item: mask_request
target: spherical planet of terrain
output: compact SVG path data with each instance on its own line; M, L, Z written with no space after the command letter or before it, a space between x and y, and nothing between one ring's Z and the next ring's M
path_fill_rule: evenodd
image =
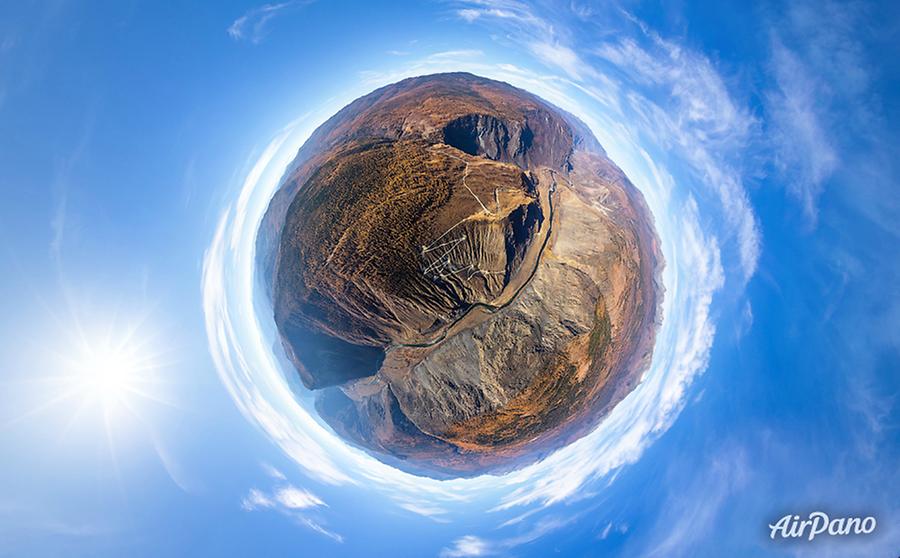
M470 74L454 73L411 78L382 88L351 103L317 129L299 151L266 213L257 240L259 269L267 291L286 360L306 390L314 392L317 414L341 437L390 464L418 474L444 478L503 472L531 463L589 432L633 389L649 363L662 295L659 279L662 262L652 218L641 195L579 119L520 89Z

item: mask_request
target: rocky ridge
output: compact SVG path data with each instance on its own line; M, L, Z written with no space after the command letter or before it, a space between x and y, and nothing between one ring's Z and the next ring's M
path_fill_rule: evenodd
M265 216L258 240L259 267L271 296L283 347L306 387L317 391L317 411L336 432L384 460L419 473L443 478L507 470L536 459L590 431L637 382L650 357L662 292L657 279L662 263L650 215L640 195L579 121L520 89L467 74L442 74L404 80L353 102L318 129L302 148Z

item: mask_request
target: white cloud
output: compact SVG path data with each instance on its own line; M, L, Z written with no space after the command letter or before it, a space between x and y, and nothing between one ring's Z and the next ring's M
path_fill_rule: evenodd
M645 31L649 44L641 47L635 39L624 39L601 46L593 52L637 84L657 90L657 95L639 93L633 88L626 96L628 107L638 119L636 123L644 133L662 146L678 149L680 156L694 168L698 180L719 199L725 217L736 240L743 278L747 280L755 272L761 248L761 234L739 170L731 160L738 159L745 151L758 122L732 99L724 80L706 57Z
M297 488L293 486L286 486L277 490L274 495L274 499L281 505L288 509L302 509L323 506L324 502L316 496L306 490Z
M415 500L408 500L398 499L397 503L399 507L411 512L431 519L437 522L446 522L445 516L448 514L448 510L443 506L437 505L427 499Z
M630 547L625 549L624 554L657 557L690 554L695 545L707 545L716 535L716 522L720 516L720 512L732 496L746 485L751 474L745 452L739 446L723 450L710 458L709 463L704 470L691 473L692 483L689 487L676 486L662 506L655 526L640 539L631 539Z
M818 217L817 202L827 183L840 168L842 155L852 150L844 147L858 148L860 143L872 142L877 148L882 133L878 99L870 90L870 71L862 42L873 25L859 4L828 2L795 2L773 25L770 47L770 69L774 84L765 96L775 163L788 192L798 200L809 222L814 225Z
M558 33L557 28L544 18L535 14L531 6L514 0L478 0L471 2L472 7L457 10L456 15L470 23L476 20L488 20L512 26L517 31L516 36L523 46L532 52L538 60L549 67L560 69L571 79L580 81L588 77L597 77L591 66L585 63L577 52L567 45L567 41Z
M797 57L778 40L772 40L772 64L778 89L768 93L767 100L770 117L776 128L772 138L777 147L775 160L784 175L788 176L786 187L800 202L806 216L814 221L817 215L816 202L822 190L824 182L832 175L838 164L837 152L819 115L823 99L822 85L810 73Z
M580 82L583 78L595 76L596 72L581 59L572 49L557 42L552 43L548 42L537 42L530 45L532 52L547 66L560 68L571 78Z
M266 25L270 20L284 11L284 10L293 6L309 4L312 0L293 0L275 4L267 4L251 10L238 18L228 27L227 32L230 37L236 40L248 40L252 43L257 44L264 38Z
M277 487L272 493L267 493L255 488L251 489L242 501L241 508L246 511L269 510L274 510L290 518L299 525L341 543L343 542L343 537L339 534L327 529L311 512L326 505L324 501L309 491L290 485Z
M450 547L445 547L440 553L440 558L452 558L504 554L515 548L535 541L547 534L572 523L582 516L584 512L566 518L552 517L545 517L539 520L532 526L527 527L518 534L495 540L490 540L473 535L466 535L455 540Z
M460 50L453 50L436 52L429 55L428 58L432 60L447 59L461 59L484 56L482 50L472 49L462 49Z
M613 524L612 522L609 522L604 528L601 532L598 537L601 540L605 540L610 534L612 530Z
M745 302L741 311L739 320L736 325L736 338L740 339L746 335L750 331L753 326L754 320L753 308L749 300Z
M705 56L647 32L648 46L640 46L634 38L624 38L619 41L607 43L595 49L594 53L628 75L639 84L657 86L673 101L677 110L676 121L679 126L692 126L703 143L739 144L745 141L754 121L747 111L738 107L733 100L723 79Z
M299 524L306 527L339 543L343 543L344 541L343 536L326 528L318 522L308 518L300 517L297 520Z
M443 549L440 553L440 558L457 558L485 556L494 552L485 540L475 536L468 535L455 540L451 547Z
M514 0L474 0L468 3L471 7L456 10L456 15L462 19L470 23L480 19L497 19L506 20L517 25L524 25L543 32L552 32L551 26L542 18L535 15L528 4Z
M271 465L267 463L262 463L261 466L264 472L269 476L274 479L283 481L286 480L286 476L278 469Z
M457 11L457 15L461 18L471 23L472 22L480 17L481 11L474 9L462 9Z
M0 500L0 538L4 543L4 550L13 552L11 543L22 539L23 533L31 533L36 536L54 537L87 538L107 536L117 532L113 525L87 522L84 517L72 519L58 517L50 510L35 506L37 502L27 499L22 501Z
M54 210L50 221L51 237L49 249L51 257L59 273L62 273L64 244L72 239L68 237L77 232L78 226L77 220L70 215L68 191L77 167L81 162L88 150L92 139L95 117L92 109L88 114L77 142L72 151L60 160L53 180L52 189L54 200Z
M148 427L148 433L150 437L155 451L163 467L170 478L182 491L189 493L193 491L197 488L198 484L192 476L188 475L186 471L174 454L163 441L161 436L152 428Z
M250 511L262 508L272 508L275 504L272 499L261 491L255 488L250 490L247 496L246 495L242 501L241 506L245 511Z

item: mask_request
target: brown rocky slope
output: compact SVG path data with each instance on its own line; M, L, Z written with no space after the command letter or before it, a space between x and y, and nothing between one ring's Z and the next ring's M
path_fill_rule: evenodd
M271 299L284 351L306 388L316 391L318 413L336 432L388 462L422 474L445 477L504 471L532 461L588 432L635 386L649 361L662 294L657 280L662 264L651 216L640 195L580 121L534 96L506 84L466 74L441 74L404 80L357 99L320 127L301 149L264 217L257 243L260 270Z

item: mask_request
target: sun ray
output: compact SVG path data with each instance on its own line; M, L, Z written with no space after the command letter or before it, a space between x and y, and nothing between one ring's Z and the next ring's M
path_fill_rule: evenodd
M104 431L106 435L107 449L109 456L115 481L120 494L124 494L124 486L120 470L112 429L109 410L106 406L103 410Z
M184 410L183 407L172 401L144 390L139 389L135 387L125 387L126 391L130 394L136 395L142 399L146 400L175 409ZM125 404L127 400L123 400L123 404Z
M18 416L11 419L4 424L4 427L10 427L41 413L51 408L60 404L64 401L75 397L79 395L78 389L71 389L59 394Z
M74 412L69 418L58 434L58 440L63 440L67 434L71 431L72 427L77 423L79 419L90 406L92 402L88 398L83 398Z

